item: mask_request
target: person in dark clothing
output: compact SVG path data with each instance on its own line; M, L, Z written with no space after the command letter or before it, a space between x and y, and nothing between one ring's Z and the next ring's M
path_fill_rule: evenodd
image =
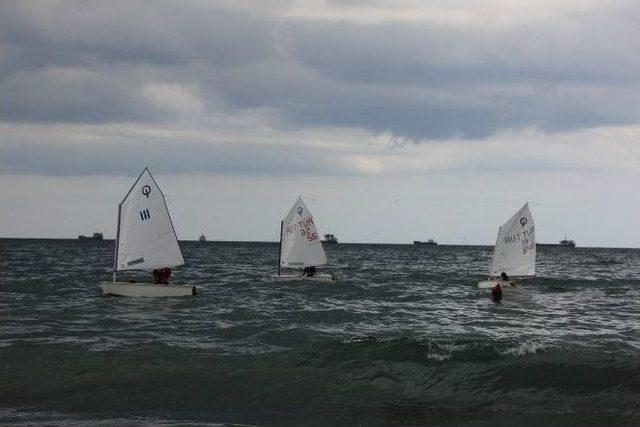
M153 271L153 275L155 284L169 284L169 280L171 273L171 269L166 267L161 269L157 269Z
M507 272L502 272L501 275L501 281L508 282L510 287L517 287L517 286L514 280L513 282L506 273Z
M162 273L161 269L155 269L153 272L154 283L157 284L162 284Z
M309 267L305 267L303 271L303 276L313 277L316 272L316 267L314 266L307 266Z

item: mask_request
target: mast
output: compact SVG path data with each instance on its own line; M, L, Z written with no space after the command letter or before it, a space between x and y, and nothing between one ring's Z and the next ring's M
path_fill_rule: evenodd
M121 202L118 206L118 213L117 230L115 242L114 257L114 266L113 271L112 282L116 282L116 275L118 258L118 254L119 236L120 232L121 212Z
M492 276L492 270L493 262L496 256L496 252L498 247L498 243L500 238L500 231L502 227L503 226L499 226L498 232L496 238L496 242L494 245L494 249L489 267L489 271L488 278L487 280L491 280Z
M279 245L278 264L278 276L280 276L281 264L281 255L282 237L283 225L283 221L281 221L280 233L279 240Z

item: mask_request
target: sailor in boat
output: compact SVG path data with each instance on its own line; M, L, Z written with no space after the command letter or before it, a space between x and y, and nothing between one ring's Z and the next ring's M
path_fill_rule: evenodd
M505 271L501 272L501 281L509 283L509 284L511 287L515 287L517 286L515 282L516 281L511 281L508 275L504 272Z
M322 281L336 280L332 275L315 270L328 262L316 228L315 220L300 196L280 225L280 240L278 260L278 272L276 277L285 278L310 279ZM301 273L293 274L281 274L281 268L300 268L304 267Z
M153 275L155 284L162 284L166 285L169 284L169 279L171 275L171 269L166 267L161 269L157 269L153 271Z
M536 245L535 240L535 224L527 203L521 208L512 217L499 228L491 264L489 280L478 283L479 288L492 288L499 279L501 286L516 286L510 279L505 270L508 270L510 274L520 277L535 276Z
M315 275L316 271L316 267L314 266L307 266L309 267L305 267L303 271L303 276L312 277Z
M103 293L131 297L177 297L197 294L195 286L189 285L169 284L171 269L185 263L163 194L148 169L145 168L118 207L118 221L114 255L114 265L112 281L99 283ZM117 281L117 272L129 270L152 270L154 281L150 283L121 282Z

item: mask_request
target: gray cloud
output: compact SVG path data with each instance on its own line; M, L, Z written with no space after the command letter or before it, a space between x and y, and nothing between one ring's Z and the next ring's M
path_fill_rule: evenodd
M4 119L10 120L34 122L58 122L95 123L149 121L166 119L166 113L138 95L138 82L132 81L132 77L115 70L108 72L97 72L74 68L50 68L15 74L4 81L3 88L3 96L5 100L0 107Z
M2 148L1 152L0 169L1 173L6 174L87 175L135 175L143 165L151 165L155 171L175 173L205 173L234 174L263 176L328 174L337 175L350 173L344 165L333 162L332 154L327 154L316 148L290 146L268 147L250 144L240 145L231 143L212 145L191 142L177 143L170 141L146 140L136 140L110 144L92 144L91 145L39 143L18 144Z
M272 55L271 28L260 18L194 2L179 3L166 1L154 2L153 7L142 1L116 1L106 2L88 2L76 1L50 2L44 1L33 4L22 2L10 2L3 4L2 25L0 32L4 44L22 48L21 54L37 64L44 49L52 51L48 58L54 65L83 62L87 65L116 63L135 64L147 63L159 66L182 64L201 61L230 66L265 59Z
M598 10L543 22L534 21L516 26L448 25L425 22L384 22L372 24L276 16L273 10L232 10L224 5L194 2L133 2L4 2L0 23L1 119L20 122L99 123L125 122L164 123L183 119L142 95L148 83L178 83L197 87L207 113L234 115L250 109L270 109L271 126L281 129L300 129L316 126L356 127L418 140L456 137L480 138L504 129L534 126L550 132L609 125L634 124L640 121L639 95L640 51L636 41L640 32L634 20L639 8L634 2L620 2Z

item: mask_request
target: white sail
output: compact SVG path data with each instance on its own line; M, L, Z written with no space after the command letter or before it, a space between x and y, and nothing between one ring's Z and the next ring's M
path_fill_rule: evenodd
M300 196L283 221L282 227L281 242L280 267L294 267L301 268L309 266L319 266L327 263L326 256L316 228L314 218Z
M491 269L491 276L499 276L502 272L506 272L508 276L535 276L536 245L535 236L535 226L533 218L529 209L528 204L526 204L517 212L503 225L499 229L498 235L494 251Z
M183 265L184 261L163 195L149 171L146 167L119 206L118 230L116 256L116 270L155 269Z

